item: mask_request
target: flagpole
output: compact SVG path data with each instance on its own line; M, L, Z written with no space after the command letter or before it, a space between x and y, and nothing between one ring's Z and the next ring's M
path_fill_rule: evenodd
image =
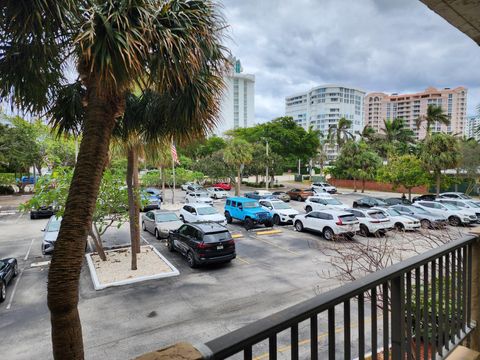
M172 167L173 183L172 200L172 204L174 204L175 189L176 185L175 170L175 161L172 157Z

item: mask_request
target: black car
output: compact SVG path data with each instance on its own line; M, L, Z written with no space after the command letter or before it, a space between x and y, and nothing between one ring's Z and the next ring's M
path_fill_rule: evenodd
M211 222L203 223L188 223L183 225L177 230L170 231L167 241L167 247L171 252L178 251L187 258L189 266L193 268L199 265L203 264L223 262L228 262L236 257L235 243L229 231L223 226L219 224Z
M354 201L353 204L353 208L363 208L380 207L384 207L389 205L386 202L381 199L373 197L365 197Z
M6 290L7 286L18 273L18 269L17 260L13 258L0 259L0 302L3 302L6 298Z
M387 203L389 206L398 205L411 205L412 203L412 202L405 198L387 198L382 200Z
M418 196L413 198L413 202L420 201L435 201L436 199L436 195L434 194L423 194L425 195Z
M36 209L32 209L30 212L30 219L49 218L53 215L55 214L55 209L51 206L41 206L40 208Z

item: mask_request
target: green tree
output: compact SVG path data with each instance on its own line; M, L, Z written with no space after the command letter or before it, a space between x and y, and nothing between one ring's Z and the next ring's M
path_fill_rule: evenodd
M427 137L423 143L420 158L425 169L431 172L436 185L436 194L440 194L442 173L443 170L452 169L456 168L459 161L459 146L456 138L450 135L442 133L437 133Z
M218 151L214 153L205 157L199 159L193 164L192 169L196 171L201 172L214 181L229 179L231 182L235 183L236 170L235 166L226 163L224 157L223 151Z
M417 129L420 129L422 123L426 123L426 137L430 136L432 124L433 125L437 123L445 125L450 125L450 120L449 116L445 114L441 106L433 104L429 104L427 108L427 114L419 117L415 120Z
M340 149L347 142L354 139L354 135L352 132L352 121L343 117L339 119L338 124L331 125L328 130L327 138L330 142L331 145L337 145Z
M377 177L379 181L390 183L392 184L394 189L397 189L400 185L407 189L409 200L411 200L411 192L412 188L426 184L429 182L428 175L423 168L421 160L414 155L403 155L389 159L388 164L379 169Z
M77 308L79 279L85 244L107 158L111 136L117 120L124 112L125 94L128 90L152 86L167 100L197 97L209 105L207 120L192 113L184 115L194 119L191 124L201 120L201 126L214 121L218 110L217 102L223 86L221 77L227 58L221 41L224 22L215 5L209 0L132 1L108 0L101 2L62 0L31 2L27 7L23 2L9 1L2 3L0 37L2 48L0 55L0 97L8 99L23 110L43 113L62 89L71 85L62 86L64 64L69 61L76 65L80 85L84 90L83 102L86 106L83 134L62 223L50 267L48 283L48 304L51 314L53 357L57 359L80 359L84 358L81 324ZM174 117L183 110L181 105L175 110L157 113L151 125L161 128L165 119ZM186 125L182 130L188 133L192 125Z
M470 192L475 185L479 178L478 170L480 167L480 144L474 139L462 139L459 143L459 161L457 167L457 177L461 176L469 180L470 184L466 192Z
M385 141L389 143L394 143L398 142L403 143L414 143L414 132L406 126L404 120L401 118L394 118L393 120L387 119L383 120L384 124L384 128L382 128L382 132L384 136Z
M235 195L239 196L240 194L241 176L242 166L249 164L253 159L253 146L245 140L239 138L235 138L229 142L227 146L224 150L224 159L226 163L235 167L237 171L237 178L235 191Z

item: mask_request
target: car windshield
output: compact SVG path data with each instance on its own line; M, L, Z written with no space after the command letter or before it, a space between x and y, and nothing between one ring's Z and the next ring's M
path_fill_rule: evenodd
M470 206L477 208L480 208L480 205L472 201L467 201L466 203Z
M376 204L384 206L382 205L389 205L384 201L382 200L377 198L373 198L373 200Z
M328 205L342 205L342 204L339 200L332 198L325 198L323 201Z
M391 208L386 210L387 211L389 215L394 216L399 216L401 215L400 212L399 212L395 209Z
M322 183L321 185L325 187L330 187L331 185L327 183Z
M464 199L473 199L469 196L464 194L459 194L459 198Z
M350 222L355 221L358 219L352 214L348 214L350 215L340 215L339 218L340 219L343 221Z
M441 204L447 208L447 209L452 210L460 210L460 207L450 204L446 203Z
M59 230L61 223L61 218L53 218L49 223L46 229L47 232L55 232L59 231Z
M281 202L276 202L272 203L272 204L275 209L291 209L291 208L288 204Z
M421 208L417 207L412 207L408 209L412 210L414 213L421 214L429 214L431 213Z
M201 207L197 208L197 213L200 215L210 215L217 214L218 212L216 209L210 206L206 207Z
M196 197L208 197L208 193L207 193L201 192L203 193L196 193Z
M383 212L384 211L371 211L373 212L368 212L368 215L373 218L376 219L383 219L387 217Z
M174 221L178 221L179 219L175 213L159 213L155 215L156 222L165 222Z
M251 201L253 202L247 202L243 203L243 208L255 208L260 207L259 203L255 201Z
M231 240L232 238L231 234L227 231L223 231L223 232L214 233L204 234L203 238L203 242L208 243L212 243L219 242L227 240Z

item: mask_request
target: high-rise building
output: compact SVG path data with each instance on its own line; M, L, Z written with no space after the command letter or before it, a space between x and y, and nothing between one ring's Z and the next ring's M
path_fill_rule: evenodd
M255 75L243 73L243 69L239 59L231 58L231 68L230 72L224 79L226 86L221 100L220 109L220 121L214 133L221 136L225 131L242 127L247 127L253 125L255 117L254 95L255 91Z
M329 84L312 88L306 92L299 93L286 97L285 102L285 112L286 116L291 116L298 124L306 129L310 127L316 130L320 130L323 134L327 135L330 126L338 124L340 118L345 118L351 121L352 125L350 131L354 134L363 130L364 102L365 91L359 89L340 85ZM336 157L338 148L333 147L326 150L328 158L330 161Z
M380 132L384 127L384 119L402 118L408 127L413 130L417 139L423 139L426 134L426 128L424 122L418 130L416 127L416 120L421 116L426 115L428 105L433 104L441 106L443 110L450 118L451 124L448 126L436 123L431 128L431 132L443 132L453 134L463 134L465 125L467 104L467 89L463 87L457 87L453 89L445 88L441 90L431 87L422 92L411 94L393 94L389 95L385 93L377 92L370 93L365 96L365 124Z
M474 138L478 141L480 141L480 115L475 115L477 116L471 116L467 117L466 124L465 122L464 134L466 138Z

